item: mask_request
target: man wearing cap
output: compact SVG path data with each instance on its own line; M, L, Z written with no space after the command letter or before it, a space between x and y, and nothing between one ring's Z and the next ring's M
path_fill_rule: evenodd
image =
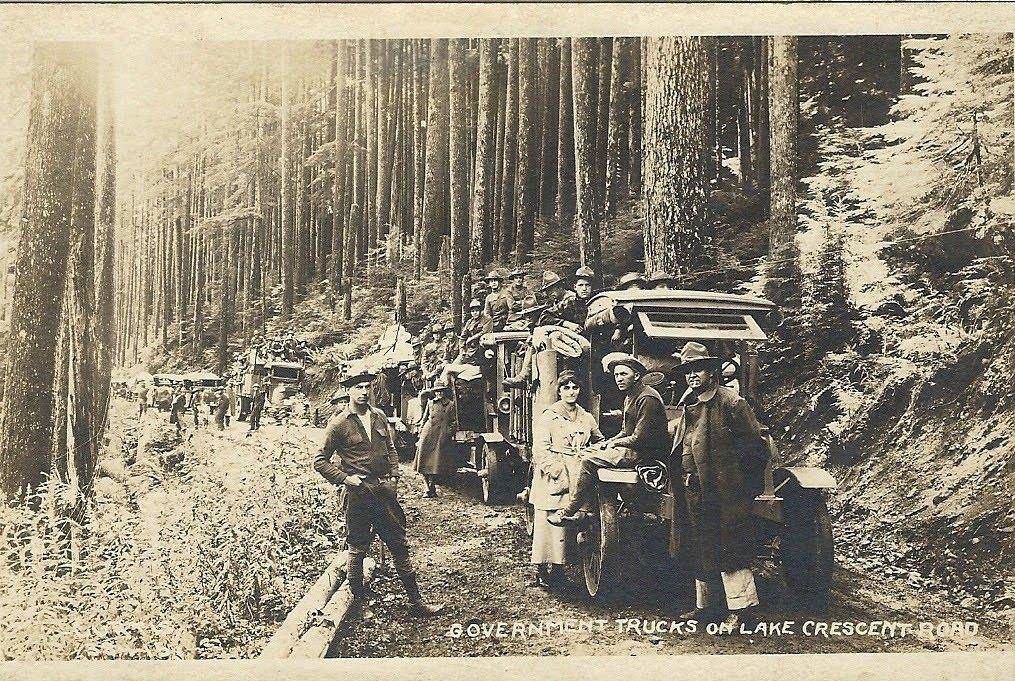
M366 370L351 371L340 383L349 390L349 405L333 416L328 424L322 448L314 458L314 468L331 483L344 486L347 492L346 518L348 551L347 578L354 599L364 596L363 561L375 532L390 550L396 570L406 590L414 614L424 616L436 614L444 606L427 604L422 600L405 536L406 522L404 513L397 499L399 468L391 430L385 415L369 403L370 390L374 375ZM337 463L332 460L337 455Z
M759 600L750 564L754 554L753 526L750 514L753 494L746 483L744 472L767 456L762 428L748 402L736 392L719 384L721 361L699 342L687 342L680 353L680 370L686 377L688 389L680 400L681 414L676 422L672 449L673 471L679 461L685 477L685 492L696 593L696 607L681 617L703 621L720 621L725 617L731 631L738 631L741 624L753 625ZM715 603L725 593L725 609Z
M470 363L474 364L478 362L477 354L479 347L479 341L484 331L484 323L481 316L482 310L482 303L475 298L470 301L469 308L469 319L464 323L460 339L461 355L460 359L464 363Z
M613 375L619 390L625 395L623 411L623 426L619 434L605 441L597 451L583 453L581 470L572 490L572 500L567 507L549 516L548 521L553 524L582 521L586 515L582 509L590 500L600 468L633 465L640 461L665 459L670 441L666 413L661 396L655 389L643 383L642 378L647 372L645 365L634 356L624 353L617 353L607 362L607 368Z
M618 290L628 290L643 289L645 288L646 280L642 274L635 272L628 272L620 277L615 288Z
M266 393L262 386L258 385L254 387L254 393L251 399L251 404L249 418L249 430L251 431L259 429L261 416L266 400Z
M515 269L508 276L509 285L500 295L492 305L490 329L494 331L503 330L511 315L524 307L524 301L526 297L526 292L524 284L524 274L523 270Z
M575 282L572 290L567 291L559 302L551 308L544 312L544 319L548 323L566 327L579 332L583 330L588 314L588 302L591 296L594 273L592 269L586 266L582 266L575 272Z
M649 274L646 281L646 287L650 290L663 290L673 288L676 282L674 277L661 270L657 270Z
M494 331L498 331L502 329L511 308L509 303L504 310L502 299L509 295L506 289L502 289L505 276L501 269L493 269L484 279L490 291L485 298L482 316L487 322L489 328Z

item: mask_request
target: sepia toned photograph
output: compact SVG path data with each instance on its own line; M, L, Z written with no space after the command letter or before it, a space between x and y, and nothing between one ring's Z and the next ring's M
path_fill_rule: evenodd
M389 30L238 37L142 31L110 40L9 34L0 56L0 662L258 660L278 672L295 660L531 656L647 656L886 653L1001 653L1015 651L1015 387L1015 35L1001 22L995 32L681 32L596 31L546 30L532 14L532 32Z

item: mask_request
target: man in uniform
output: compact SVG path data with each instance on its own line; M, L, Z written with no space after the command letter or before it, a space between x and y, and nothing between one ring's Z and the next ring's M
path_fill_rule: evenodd
M646 280L642 274L635 272L628 272L621 276L615 287L616 290L629 290L644 289L646 284Z
M674 288L677 280L672 276L661 270L657 270L649 274L646 281L646 288L652 290L662 290Z
M251 399L251 404L249 418L250 425L249 430L251 431L259 429L261 416L266 400L266 394L260 385L254 386L254 393Z
M482 316L492 331L500 331L506 321L507 312L503 312L503 319L495 322L495 311L499 316L502 306L501 299L507 295L507 291L503 288L504 272L496 267L487 274L485 281L490 291L485 298ZM509 304L506 311L511 311Z
M464 323L462 333L460 337L461 357L462 363L478 364L479 340L484 331L484 323L481 315L483 307L479 300L474 298L470 301L469 310L469 319Z
M575 282L572 290L566 292L559 302L544 312L542 319L546 323L562 326L581 332L584 328L588 313L588 302L591 296L594 273L592 269L586 266L582 266L575 272Z
M680 353L681 369L689 386L679 403L682 413L675 425L671 470L682 470L685 477L685 492L696 593L696 609L683 614L682 618L710 622L726 619L731 631L739 631L741 624L754 625L759 600L750 564L754 554L753 524L750 516L753 494L745 479L745 471L758 466L767 455L762 428L748 402L736 392L719 384L721 361L698 342L687 342ZM726 609L715 603L724 592Z
M390 550L396 570L406 590L414 614L424 616L436 615L444 606L427 604L421 597L415 572L411 562L405 534L406 526L405 515L397 497L397 487L400 471L392 433L385 415L369 403L370 388L374 375L364 370L350 372L340 383L349 390L349 405L331 418L327 426L324 445L314 459L314 468L331 483L344 486L347 492L346 518L348 551L347 580L354 599L364 596L363 562L375 532Z
M618 388L625 395L623 411L623 427L619 434L603 442L596 451L583 453L580 473L572 489L572 500L568 506L548 516L548 521L556 525L583 520L586 516L583 506L590 501L599 469L605 467L633 466L637 462L649 460L662 461L666 457L670 440L665 409L661 396L655 389L643 383L642 378L647 372L645 365L634 356L624 353L615 353L613 357L607 356L607 368L613 375Z

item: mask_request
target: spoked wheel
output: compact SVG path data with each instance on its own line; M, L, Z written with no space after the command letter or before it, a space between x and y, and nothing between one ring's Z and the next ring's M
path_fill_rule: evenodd
M503 489L503 470L498 452L484 441L480 446L480 454L478 464L481 498L484 503L489 505L495 503Z
M824 499L819 492L801 491L798 495L786 496L786 521L780 537L780 555L787 587L792 595L802 603L821 611L827 608L834 564L834 544L830 516Z
M617 582L619 535L616 492L608 485L600 484L598 495L598 514L589 520L587 527L583 530L584 540L581 544L582 549L583 571L588 595L594 598L608 591Z

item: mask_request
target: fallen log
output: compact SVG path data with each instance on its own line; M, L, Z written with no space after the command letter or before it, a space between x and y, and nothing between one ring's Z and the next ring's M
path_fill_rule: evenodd
M338 629L348 614L353 601L351 590L346 582L338 589L323 610L318 623L308 629L293 647L290 657L294 659L313 659L324 658L333 642ZM375 566L373 559L367 557L364 562L364 584L368 584L372 576Z
M286 617L279 629L275 632L260 653L259 658L272 659L288 658L293 647L307 628L311 613L324 609L332 597L344 581L346 573L347 553L342 551L332 561L326 569Z

